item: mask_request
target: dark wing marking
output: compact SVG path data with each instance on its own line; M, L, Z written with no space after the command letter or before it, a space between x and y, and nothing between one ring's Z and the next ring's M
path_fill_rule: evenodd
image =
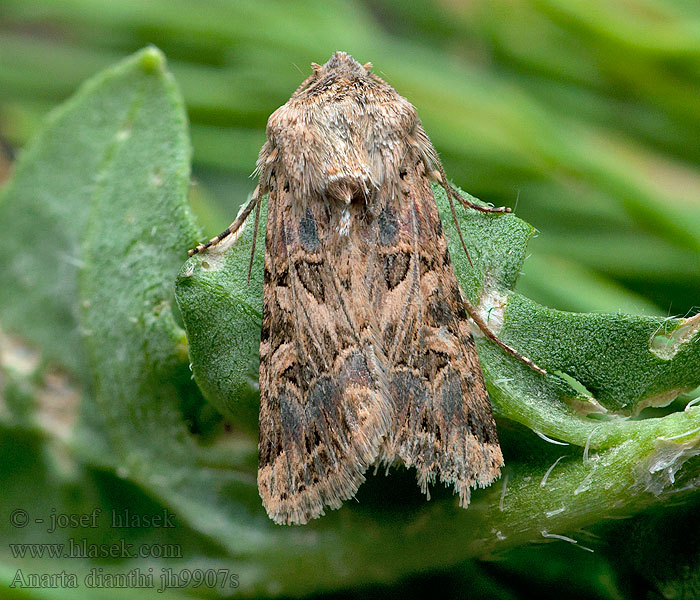
M382 450L382 459L389 463L398 457L407 467L416 466L419 486L425 494L438 477L446 484L454 484L462 506L468 505L471 487L488 485L499 475L503 460L490 404L459 286L451 264L436 205L423 163L414 157L402 167L402 192L399 198L386 197L378 221L378 246L384 271L381 290L373 300L381 314L383 342L389 366L390 389L396 405L393 430Z
M379 448L391 425L392 413L383 357L377 356L378 329L370 317L366 287L358 274L362 274L367 257L353 231L342 244L334 225L339 224L341 207L292 197L284 189L273 185L270 190L266 242L260 368L261 399L258 486L265 508L272 519L279 524L302 523L324 514L324 507L339 508L343 500L353 496L364 479L364 471L377 457Z

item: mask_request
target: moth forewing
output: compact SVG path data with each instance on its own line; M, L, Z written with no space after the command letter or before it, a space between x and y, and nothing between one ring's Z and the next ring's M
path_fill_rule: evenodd
M264 507L275 523L303 524L355 495L371 463L400 461L416 470L422 492L438 480L454 485L462 506L468 505L471 487L489 485L499 475L503 460L489 401L470 329L468 313L449 256L430 182L435 179L445 187L451 202L456 194L447 182L440 161L411 104L385 82L346 53L336 52L324 66L314 65L312 74L268 120L267 139L256 164L260 183L252 201L227 230L193 252L215 245L236 230L264 195L268 194L260 365L260 429L258 484Z

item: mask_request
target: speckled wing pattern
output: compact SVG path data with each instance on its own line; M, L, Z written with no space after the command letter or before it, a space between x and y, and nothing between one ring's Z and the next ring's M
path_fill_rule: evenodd
M258 486L264 506L275 523L300 524L323 514L326 507L337 508L356 493L368 466L379 461L391 463L397 460L417 470L419 484L424 493L438 479L454 486L464 507L469 502L470 487L487 485L498 475L503 461L490 406L461 295L450 260L431 186L439 161L412 105L382 80L345 53L336 53L325 66L314 65L314 73L268 121L267 140L258 159L260 194L268 194L260 374L261 399Z
M439 478L444 484L453 484L463 507L469 503L471 487L486 487L498 474L503 461L491 408L462 297L450 259L437 208L423 162L410 154L401 168L401 199L386 198L380 216L379 254L384 276L377 276L376 304L380 315L383 347L389 366L390 390L394 404L394 424L382 450L382 460L387 463L399 458L407 467L416 467L420 489L428 495L428 486Z
M371 318L366 286L357 278L362 249L355 244L331 245L333 214L329 220L322 203L291 201L284 191L273 187L269 194L263 299L263 320L260 357L260 383L261 397L258 486L263 502L272 519L280 524L303 523L322 514L324 507L339 508L343 500L353 496L364 479L364 472L378 455L380 445L390 429L393 410L390 404L384 358L381 353L376 322Z

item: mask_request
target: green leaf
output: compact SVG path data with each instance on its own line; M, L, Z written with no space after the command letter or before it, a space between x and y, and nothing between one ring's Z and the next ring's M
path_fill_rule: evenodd
M267 206L265 202L261 208L258 242L248 283L248 270L252 247L252 221L246 224L236 244L226 253L215 250L189 260L180 271L176 287L176 298L186 328L194 378L207 399L224 413L233 416L251 431L257 431L259 344L262 310L263 252Z
M153 49L147 49L113 70L112 74L128 79L129 96L122 99L125 106L116 134L105 148L96 174L97 184L92 191L90 216L83 235L82 254L84 266L80 274L81 324L95 386L96 399L106 418L108 432L128 463L143 457L144 448L132 435L137 431L147 439L152 429L173 427L172 435L183 434L185 427L176 403L185 357L181 347L182 333L173 316L171 279L182 256L182 241L196 236L196 228L185 203L189 185L189 149L184 108L171 76L165 72L163 55Z
M156 500L177 469L194 460L195 438L189 434L187 409L201 401L190 380L183 335L172 311L172 280L184 256L183 240L194 240L198 235L187 205L190 154L184 107L160 52L150 47L93 79L55 118L24 158L10 187L8 217L24 224L23 211L49 223L56 206L70 206L75 193L80 199L74 224L67 213L62 218L74 228L73 248L80 259L65 290L55 273L45 272L51 298L42 288L28 287L25 301L31 308L46 303L70 307L73 321L66 324L82 334L65 342L80 350L74 357L77 372L90 373L85 394L66 376L52 373L50 381L42 381L39 357L3 338L3 379L0 442L1 461L13 475L6 477L5 507L22 508L47 521L52 509L61 514L87 513L97 506L104 513L98 527L80 531L92 543L121 543L177 546L181 560L155 560L154 565L192 569L212 548L208 536L190 527L182 514L176 515L176 530L131 528L121 531L110 526L109 512L129 510L133 514L157 514L166 506L179 506L170 488L163 503ZM15 329L38 345L46 358L57 359L52 350L62 341L62 317L37 315L23 314ZM83 578L91 567L105 567L106 572L126 573L144 562L122 556L110 561L60 559L36 561L32 567L46 573L62 568ZM40 540L50 543L67 543L76 535L71 529L49 532L32 527L16 530L3 517L2 526L14 544ZM30 264L40 267L43 259L59 253L67 237L47 233L40 244L18 249ZM31 564L3 548L1 578L11 581L17 566L29 571ZM86 138L102 142L90 147L90 164L66 162L64 156L79 156ZM36 182L45 185L52 177L61 179L64 187L54 190L33 187ZM63 153L45 153L47 137ZM75 131L81 119L92 125L93 130ZM11 219L7 229L17 228Z
M42 348L45 357L64 365L74 372L84 372L85 366L78 312L78 272L86 264L81 242L92 212L93 199L111 154L128 134L131 114L143 93L143 81L148 80L147 63L152 52L90 80L76 95L50 115L41 133L28 150L21 155L13 178L3 189L0 201L0 229L3 233L4 249L0 256L0 271L4 283L0 288L0 322L5 330L21 333L24 338Z
M201 400L190 379L183 334L173 314L172 281L196 231L186 204L189 181L189 149L183 105L159 52L149 49L123 65L139 94L135 94L118 136L105 157L94 194L92 212L83 247L85 266L80 275L81 321L94 384L94 403L89 403L108 440L109 457L97 454L84 439L78 439L79 450L87 461L115 467L117 474L176 512L179 523L217 541L229 539L231 548L253 543L254 535L246 521L218 515L218 504L228 505L235 515L244 509L236 499L242 492L231 488L238 482L248 480L235 469L239 454L234 451L222 458L199 448L198 438L190 433L192 407L197 407Z

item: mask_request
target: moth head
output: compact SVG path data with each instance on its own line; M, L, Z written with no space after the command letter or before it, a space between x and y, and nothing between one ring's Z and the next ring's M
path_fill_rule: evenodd
M346 205L356 202L370 203L374 194L384 183L397 181L399 167L407 157L406 137L416 128L417 116L414 107L389 85L371 72L371 63L362 65L346 52L335 52L324 65L312 64L313 72L298 88L287 103L274 112L268 120L267 135L270 144L269 155L263 156L261 175L274 172L283 176L292 195L302 198L312 195L336 200ZM277 153L272 153L272 148L277 148Z
M324 65L311 64L314 70L314 74L319 78L332 74L341 74L352 77L363 77L367 75L372 66L370 62L363 66L353 58L350 54L340 51L336 51L332 56Z

